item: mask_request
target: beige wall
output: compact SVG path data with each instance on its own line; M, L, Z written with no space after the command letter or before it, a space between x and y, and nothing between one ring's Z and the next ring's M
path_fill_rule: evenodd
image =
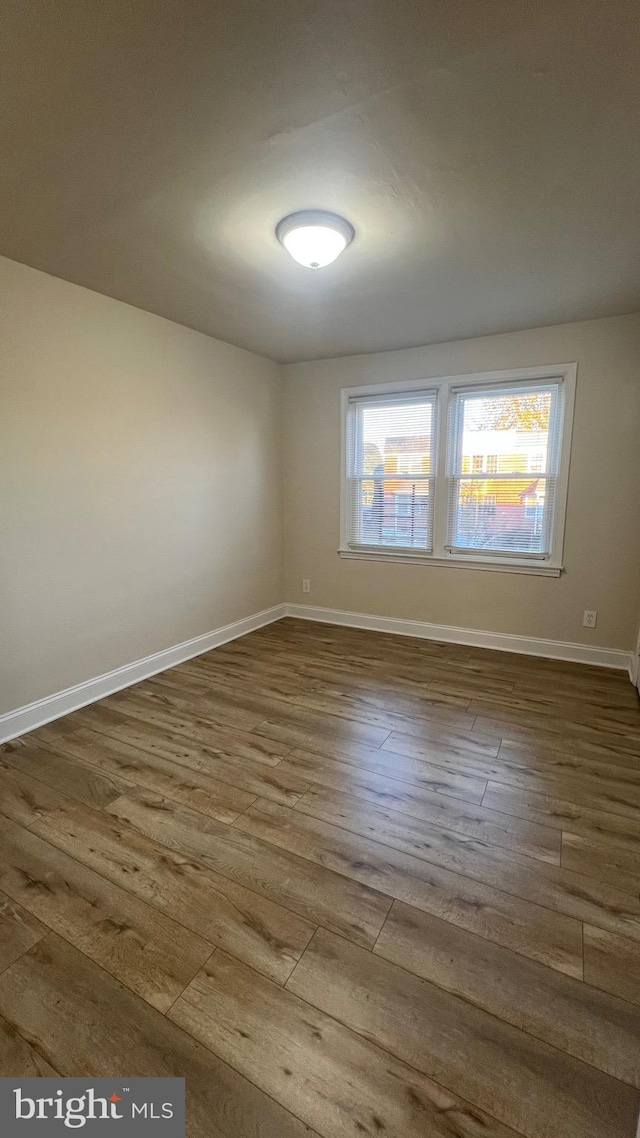
M1 640L0 713L273 605L282 599L281 472L279 370L275 364L124 304L0 258L0 415L2 482L0 613Z
M637 584L640 577L640 315L558 326L388 353L290 365L285 368L285 538L286 600L331 608L620 649L631 649L637 614ZM574 361L579 365L564 558L566 571L559 579L443 567L339 559L340 388L349 386ZM598 627L592 631L581 627L585 608L598 610ZM302 577L311 579L311 595L302 594Z
M390 353L279 367L272 363L116 301L0 258L0 417L2 484L0 531L0 714L285 600L326 607L622 649L633 648L640 566L640 316L616 318ZM579 368L565 553L566 573L559 579L436 567L341 560L337 555L339 528L339 399L342 386L575 360ZM285 582L283 578L281 388L284 375ZM581 628L583 608L597 608L600 617L595 632ZM301 594L302 577L312 579L311 596Z

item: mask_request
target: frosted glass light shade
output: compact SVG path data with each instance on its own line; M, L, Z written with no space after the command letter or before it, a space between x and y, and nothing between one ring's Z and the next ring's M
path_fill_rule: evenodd
M276 228L276 236L296 262L308 268L317 269L328 265L333 262L353 239L354 231L349 222L337 215L323 211L300 211L283 219Z

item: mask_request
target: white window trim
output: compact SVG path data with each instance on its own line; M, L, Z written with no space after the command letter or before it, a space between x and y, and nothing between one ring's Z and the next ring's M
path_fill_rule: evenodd
M563 553L577 370L577 363L571 362L553 365L403 381L346 388L341 390L340 542L338 552L341 557L354 560L404 562L480 570L557 577L563 572ZM473 556L448 551L446 547L446 443L450 394L452 387L509 383L515 381L543 381L563 379L564 395L564 411L561 450L550 551L544 559L531 560L526 557ZM433 553L418 553L414 550L384 549L377 547L371 550L348 545L346 506L347 482L346 478L347 452L346 426L350 398L360 396L408 393L434 389L438 390L438 418L436 450Z

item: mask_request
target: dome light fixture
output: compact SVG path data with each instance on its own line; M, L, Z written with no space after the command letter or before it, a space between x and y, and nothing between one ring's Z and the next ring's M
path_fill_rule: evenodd
M304 210L289 215L280 221L276 228L276 236L294 260L304 267L316 269L330 265L351 242L356 234L350 223L338 215L330 212L318 210Z

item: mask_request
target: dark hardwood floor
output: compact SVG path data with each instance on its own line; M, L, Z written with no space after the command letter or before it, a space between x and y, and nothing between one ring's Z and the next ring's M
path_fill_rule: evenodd
M509 1138L634 1138L640 1102L640 708L625 675L577 665L285 619L55 722L0 748L0 1075L186 1075L189 1138Z

